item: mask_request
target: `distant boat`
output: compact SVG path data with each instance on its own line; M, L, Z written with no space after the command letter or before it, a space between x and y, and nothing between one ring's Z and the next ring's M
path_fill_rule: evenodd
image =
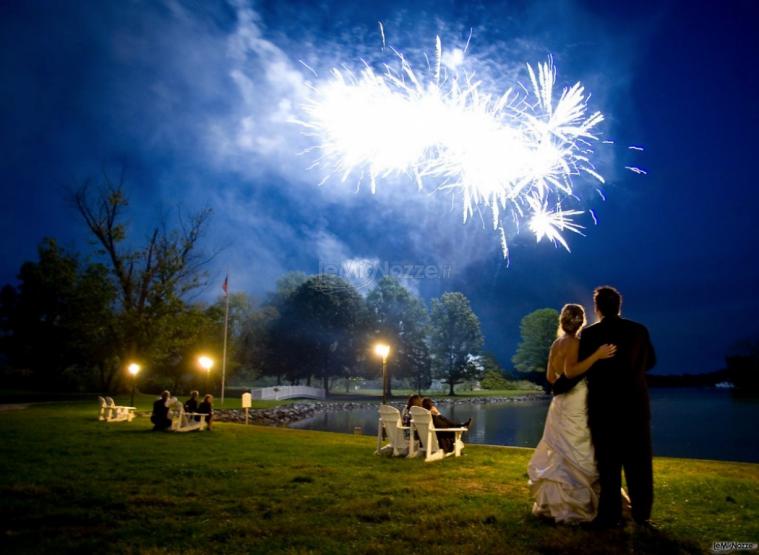
M735 387L733 383L725 381L715 384L716 389L717 388L722 389L732 389Z

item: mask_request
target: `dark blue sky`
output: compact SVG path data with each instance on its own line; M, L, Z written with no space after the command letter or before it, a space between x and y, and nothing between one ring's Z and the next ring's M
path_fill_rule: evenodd
M759 336L757 236L754 228L759 199L754 170L759 149L756 62L759 51L759 4L751 0L716 2L376 2L369 7L357 2L162 2L5 2L0 5L0 168L2 197L0 282L13 281L20 262L35 257L35 247L44 236L55 236L84 251L86 235L66 197L66 191L105 169L115 174L124 168L132 206L132 230L138 238L147 233L147 225L162 215L209 205L216 211L207 248L225 247L211 269L218 282L229 267L234 288L260 296L284 270L318 271L320 266L362 261L450 267L448 278L407 282L427 299L446 290L463 290L481 318L488 348L507 366L517 344L519 319L530 310L577 301L590 308L592 287L606 282L618 286L625 296L624 314L648 325L660 353L659 373L700 372L720 368L726 350L739 339ZM561 86L581 79L593 94L591 105L608 115L603 134L617 143L599 151L602 172L608 177L607 202L587 195L587 206L598 214L599 226L588 225L586 237L571 236L572 254L522 233L512 241L510 268L501 260L496 238L476 220L462 226L459 210L449 210L450 200L418 193L413 183L395 183L372 194L351 184L329 183L323 186L300 152L308 145L300 130L289 122L307 96L306 82L314 78L297 60L303 60L322 74L335 65L379 57L378 19L383 21L389 42L410 55L433 50L436 33L447 47L462 46L472 28L471 56L495 75L524 75L523 66L554 56ZM648 170L648 176L637 176L622 169L631 162ZM632 144L646 147L642 154L625 149Z

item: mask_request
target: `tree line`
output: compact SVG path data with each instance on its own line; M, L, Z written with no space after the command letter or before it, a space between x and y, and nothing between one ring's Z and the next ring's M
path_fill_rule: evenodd
M198 353L209 353L220 359L226 300L220 296L213 304L192 300L208 286L207 264L213 257L200 248L211 217L210 209L179 217L175 228L160 220L140 242L128 220L129 201L121 185L106 178L99 185L85 184L72 195L72 201L91 238L92 249L84 256L66 249L53 239L44 239L38 248L37 259L20 265L17 282L0 288L0 365L6 387L116 391L126 386L125 366L134 361L146 368L139 385L148 390L167 388L181 392L205 382L195 363ZM318 384L329 391L336 379L379 378L380 364L371 347L382 341L392 349L387 366L390 375L419 391L428 388L434 377L443 381L453 395L455 384L480 379L484 389L505 389L514 378L523 378L549 389L545 376L548 354L558 327L558 311L548 308L536 310L521 319L521 339L512 360L516 373L505 373L493 356L482 353L484 340L477 317L463 293L448 291L428 305L392 276L383 277L365 297L339 276L327 274L311 275L292 271L279 279L273 292L255 303L244 293L230 293L227 375L247 384L261 377L271 377L279 384ZM753 354L728 359L737 384L757 357Z
M128 221L129 201L121 185L106 177L100 185L85 184L73 194L73 203L92 239L92 249L84 255L66 249L54 239L45 239L38 247L37 260L23 263L16 282L0 289L0 359L6 387L116 391L127 386L126 365L138 361L145 369L139 385L148 391L168 387L178 392L198 386L204 379L194 364L198 353L210 353L220 358L224 319L224 297L210 304L192 299L208 285L207 265L213 256L205 254L200 247L212 213L208 209L179 218L174 228L162 220L140 242ZM226 373L247 381L270 375L278 383L318 383L328 391L336 378L378 377L380 365L371 348L379 341L391 346L387 367L392 378L405 380L419 390L429 387L433 376L444 381L452 395L456 384L479 377L483 371L483 338L478 319L463 293L447 292L427 305L392 276L383 277L364 298L350 283L335 275L295 273L282 276L273 292L256 304L245 293L230 294L229 342Z

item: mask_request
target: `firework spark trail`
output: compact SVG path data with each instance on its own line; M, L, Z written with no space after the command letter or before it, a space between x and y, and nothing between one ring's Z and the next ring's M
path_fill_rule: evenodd
M379 30L381 37L382 41L382 45L383 51L386 46L385 36L384 31L384 27L381 21L379 23L378 21Z
M353 175L359 184L368 178L373 193L379 180L393 176L412 175L421 189L429 181L439 190L451 190L461 195L463 220L467 222L482 205L490 209L494 228L498 233L504 258L509 256L503 217L510 214L516 224L525 219L539 242L543 237L570 250L562 232L581 233L582 226L572 220L584 211L563 208L561 203L574 201L573 178L585 173L603 185L604 179L592 164L592 144L598 140L593 130L604 118L600 112L588 113L586 91L579 82L555 95L556 70L551 59L534 67L527 65L531 89L517 84L499 95L493 95L471 74L448 73L442 66L442 43L437 36L429 80L419 76L402 54L389 47L398 56L399 68L386 65L380 74L365 62L361 70L333 69L330 78L314 85L312 100L304 107L305 119L299 121L316 140L319 157L313 164L327 169L324 181L334 174L343 182ZM380 27L384 45L384 28Z

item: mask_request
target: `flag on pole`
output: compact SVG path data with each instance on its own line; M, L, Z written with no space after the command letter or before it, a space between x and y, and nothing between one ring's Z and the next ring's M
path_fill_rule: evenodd
M227 351L227 339L228 333L229 311L229 306L230 300L228 294L228 285L229 275L227 271L222 287L224 292L225 300L224 336L223 341L222 371L221 392L221 408L224 408L225 388L226 363Z

